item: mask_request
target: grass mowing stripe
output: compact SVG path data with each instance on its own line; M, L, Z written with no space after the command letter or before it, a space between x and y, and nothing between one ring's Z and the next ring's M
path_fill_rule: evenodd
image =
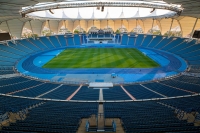
M159 64L155 62L150 58L149 57L144 55L138 50L134 48L85 48L81 49L67 49L65 50L57 56L44 65L43 68L140 68L157 67L160 65Z

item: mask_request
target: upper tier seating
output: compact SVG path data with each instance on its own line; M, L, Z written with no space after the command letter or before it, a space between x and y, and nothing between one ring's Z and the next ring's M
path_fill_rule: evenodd
M52 42L54 46L58 48L59 47L61 47L60 41L57 39L57 36L49 36L50 41Z
M68 85L64 85L55 90L49 93L48 93L41 97L42 98L44 98L57 99L66 100L74 91L75 93L76 89L80 86L72 86Z
M80 36L78 34L74 34L74 45L80 45L81 44L80 40Z
M127 45L133 45L133 43L134 43L136 38L133 36L129 36Z
M71 100L86 100L93 101L91 100L95 101L93 100L99 100L99 89L95 89L89 88L86 86L82 86L81 88Z
M13 80L14 79L16 80L14 81L19 81L12 84L8 83L7 85L1 86L0 87L0 93L8 94L12 94L16 95L18 94L14 94L19 91L23 91L25 90L41 84L43 83L39 81L36 81L22 78L15 79L15 78L12 79L10 79L12 82ZM9 82L9 81L9 79L6 80L0 80L2 82ZM23 96L27 96L29 95L25 95ZM39 88L42 89L44 88Z
M43 43L40 39L41 38L36 38L35 40L31 38L28 40L42 50L44 50L48 49L47 45Z
M193 93L200 93L200 88L199 90L200 86L200 85L198 85L186 82L183 81L183 82L180 80L176 80L170 79L172 80L167 80L161 81L159 82L170 86L172 86L178 88L178 89L182 89L187 91L191 91Z
M200 66L198 65L194 65L196 66L191 66L190 68L190 72L193 73L200 73Z
M71 46L75 45L74 39L71 37L69 37L65 40L67 40L67 46Z
M120 86L114 86L113 88L107 89L103 89L103 99L106 100L131 100L129 96L124 92Z
M147 84L143 84L144 86L163 95L169 97L178 96L187 95L191 95L191 93L184 91L173 88L169 86L166 86L162 84L156 83L149 83Z
M23 82L29 80L31 80L23 77L14 77L12 78L8 78L0 79L0 87L14 84L21 82Z
M62 46L67 46L66 38L62 35L58 35L58 39L60 42Z
M46 37L40 37L41 42L47 46L47 47L51 49L56 47L54 45L49 39L49 36L48 38Z
M192 98L186 98L180 99L180 102L177 101L177 99L163 100L153 101L137 102L133 102L111 103L104 103L105 117L106 118L121 118L126 133L133 133L142 132L140 133L149 132L171 132L178 131L176 132L189 131L199 131L200 127L195 127L192 123L188 123L185 121L179 120L175 117L174 113L174 109L168 107L163 105L159 104L159 102L163 102L165 103L170 102L172 106L181 107L179 106L175 106L179 104L179 105L183 105L184 109L192 107L197 107L198 105L197 103L200 97L198 96L199 97L194 97L192 101L190 99ZM184 105L185 102L188 102L187 106ZM195 105L192 104L195 102Z
M143 34L139 34L136 38L135 44L133 45L138 46L140 46L142 44L144 37L144 35Z
M76 100L89 101L91 102L69 102L46 100L42 100L4 96L0 95L0 115L9 112L16 113L27 108L34 107L27 112L29 112L25 120L10 124L10 126L4 126L0 132L6 133L37 132L45 132L74 133L77 131L81 118L87 118L94 114L97 115L98 111L98 104L90 101L99 100L99 89L86 88L88 86L82 86L80 90L73 96L71 100ZM132 100L123 90L120 86L114 86L113 88L107 89L103 89L103 100L111 100L104 103L105 118L120 118L123 126L126 133L149 132L200 132L200 127L195 127L193 123L188 123L175 117L174 112L175 109L179 109L185 111L192 108L200 113L200 96L184 97L181 98L144 101L124 102L109 102L116 100ZM51 36L49 38L43 37L39 39L27 39L17 40L15 45L13 42L8 42L9 46L1 44L0 47L0 75L9 74L13 74L14 72L13 67L18 60L31 54L45 50L75 45L80 45L81 41L79 40L80 36L77 35L73 38L66 35L56 35L59 37ZM178 38L174 41L173 38L164 38L160 36L145 35L146 37L142 34L136 38L130 37L127 34L122 36L117 33L115 42L124 45L132 45L158 49L170 52L178 55L185 59L189 65L193 65L189 72L200 73L200 44L195 44L195 41L187 42L184 40L186 39ZM182 75L178 77L155 82L130 85L124 85L125 90L131 94L136 100L142 99L161 98L195 94L200 93L200 78ZM48 82L47 83L19 76L18 77L6 78L2 77L0 80L0 93L20 96L41 98L65 100L73 94L80 86L76 86L55 84ZM181 63L176 60L173 60L169 63L177 70L181 67ZM32 71L44 74L47 72L51 74L51 70L42 70L38 67ZM34 64L30 60L23 63L24 68L27 64L31 68ZM82 43L86 42L86 36L83 36ZM41 102L45 104L37 105ZM164 56L166 54L161 52ZM89 43L94 43L93 41Z
M123 34L121 41L122 46L123 45L127 45L128 41L128 34Z
M28 111L29 112L28 116L25 120L21 121L17 121L16 123L12 123L11 125L7 127L3 127L2 131L7 131L30 132L34 131L35 132L49 132L70 133L74 133L77 131L81 118L87 118L91 116L89 115L95 114L96 116L98 107L97 108L98 103L79 103L61 102L45 101L47 102ZM23 99L19 98L5 97L0 96L0 99L5 103L3 106L5 110L10 110L9 107L18 108L20 108L17 111L21 109L25 108L36 103L42 102L44 101L36 100Z
M153 36L151 35L146 35L146 37L144 39L142 44L140 45L144 47L145 47L153 40Z
M0 96L0 102L1 100L0 108L0 112L4 113L7 112L12 112L14 113L20 111L33 105L40 102L41 101L30 99L26 99L11 97Z
M150 41L146 47L150 47L153 48L155 46L159 44L159 42L163 41L162 40L162 36L156 36L151 42Z
M26 90L17 92L14 94L20 96L32 97L36 97L40 96L40 95L45 93L59 86L58 84L46 83L43 84L38 86L35 86Z
M146 89L140 85L126 85L128 86L123 86L131 95L137 99L145 99L158 98L162 98L162 96L155 93Z

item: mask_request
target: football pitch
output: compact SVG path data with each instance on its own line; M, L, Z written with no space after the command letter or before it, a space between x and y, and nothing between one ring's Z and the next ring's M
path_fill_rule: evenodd
M56 56L51 60L45 64L44 63L43 68L150 68L157 67L161 66L150 58L144 55L138 50L134 48L80 48L76 49L67 49L62 52L57 56Z

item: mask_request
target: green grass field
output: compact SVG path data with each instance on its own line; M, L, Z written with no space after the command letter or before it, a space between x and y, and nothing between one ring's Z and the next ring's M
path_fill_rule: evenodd
M134 48L84 48L82 49L67 49L51 60L44 65L43 68L146 68L159 67L159 64L155 62L150 58L144 55L138 50Z

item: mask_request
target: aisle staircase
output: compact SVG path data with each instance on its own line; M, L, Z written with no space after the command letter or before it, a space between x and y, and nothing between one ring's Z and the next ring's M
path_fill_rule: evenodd
M121 121L119 118L108 118L106 119L104 115L104 105L102 101L104 100L103 97L103 89L105 88L99 88L99 99L98 111L97 114L93 114L88 118L83 118L81 121L81 123L77 132L78 133L84 133L88 132L92 133L101 132L114 133L112 132L120 133L124 133L124 130L122 126ZM94 89L98 89L98 88L94 88Z

